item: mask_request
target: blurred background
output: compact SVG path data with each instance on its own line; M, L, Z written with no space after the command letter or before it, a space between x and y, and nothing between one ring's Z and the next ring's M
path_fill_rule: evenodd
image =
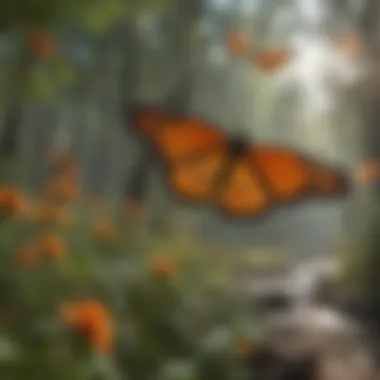
M312 368L299 359L310 353L319 379L374 379L378 348L380 305L378 210L380 136L377 117L380 109L379 34L380 3L376 0L138 0L2 0L0 7L0 261L0 378L6 380L31 379L131 379L136 380L311 379L311 371L287 376L282 354L297 345L297 369ZM203 208L183 205L168 190L159 160L149 168L147 188L139 202L131 202L126 191L135 166L145 152L128 128L128 110L136 103L178 108L182 113L206 120L228 133L244 133L255 141L284 147L307 154L343 169L351 181L349 197L332 201L315 200L274 212L264 218L241 223ZM278 356L269 366L282 369L270 374L257 353L268 340Z

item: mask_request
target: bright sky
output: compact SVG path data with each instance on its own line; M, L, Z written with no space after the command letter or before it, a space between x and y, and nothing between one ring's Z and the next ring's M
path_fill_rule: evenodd
M338 89L351 84L357 79L360 74L360 67L355 58L345 54L337 49L333 42L321 37L312 37L303 35L299 35L294 38L293 43L296 51L296 55L294 61L280 76L280 85L285 85L291 82L297 83L304 91L306 97L310 97L315 107L321 111L326 110L332 106L334 101L334 96Z
M302 13L307 20L312 22L317 23L323 20L325 14L325 10L322 4L324 0L298 0L298 4L297 4Z

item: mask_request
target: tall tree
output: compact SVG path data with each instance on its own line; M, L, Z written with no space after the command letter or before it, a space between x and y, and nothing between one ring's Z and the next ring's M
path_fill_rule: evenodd
M370 323L377 347L377 351L380 356L380 237L378 230L380 223L380 212L379 183L374 183L371 189L369 202L371 211L367 213L363 207L360 216L364 226L356 243L356 269L354 274L349 280L354 284L362 303L361 308ZM380 3L376 0L368 0L364 3L358 25L363 38L364 52L367 65L366 73L360 85L360 90L358 94L358 103L361 121L366 160L380 160L380 72L378 68L380 63L379 35L378 30L380 15Z

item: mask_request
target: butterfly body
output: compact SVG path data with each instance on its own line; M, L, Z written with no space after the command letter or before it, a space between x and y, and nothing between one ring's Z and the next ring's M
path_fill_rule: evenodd
M265 144L258 144L240 136L230 136L204 121L184 116L170 115L151 107L135 107L130 118L130 127L146 140L156 152L162 163L171 189L184 200L193 204L213 206L232 218L244 219L259 216L285 205L293 204L300 200L316 197L330 198L345 195L347 191L347 178L341 170L325 165L292 150Z
M240 137L230 137L228 140L228 151L230 156L234 158L238 158L242 157L246 154L249 153L249 147L248 141Z

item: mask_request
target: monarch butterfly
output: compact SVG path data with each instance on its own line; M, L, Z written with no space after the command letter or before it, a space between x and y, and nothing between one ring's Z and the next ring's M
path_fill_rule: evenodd
M133 107L129 115L129 126L150 144L152 152L156 152L166 170L169 185L180 198L193 204L214 206L230 217L237 218L257 217L281 206L294 203L302 199L314 197L341 197L347 193L347 178L341 170L317 162L293 151L269 145L250 143L243 138L231 137L203 121L188 117L170 115L154 107ZM137 183L142 184L143 166L135 171ZM147 160L141 162L146 170Z
M227 35L226 42L226 46L228 51L232 54L236 56L244 56L249 50L250 49L248 40L246 39L244 35L235 33L230 33Z
M272 50L258 50L253 53L252 60L253 64L259 68L265 71L270 72L274 72L279 70L285 67L290 60L292 55L290 51L285 49L280 49L278 50L274 49Z
M250 60L254 66L263 71L272 73L282 69L288 64L292 57L293 53L287 48L271 48L251 47L247 38L243 34L233 33L227 34L226 43L226 48L233 56L244 57Z

